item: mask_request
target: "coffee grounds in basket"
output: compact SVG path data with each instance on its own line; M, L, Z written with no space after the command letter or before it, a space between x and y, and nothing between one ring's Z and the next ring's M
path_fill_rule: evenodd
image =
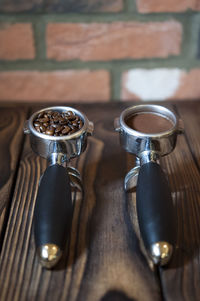
M127 118L125 121L128 126L133 129L139 132L149 134L159 133L164 132L169 130L173 127L173 123L168 119L163 116L156 114L148 112L144 112L146 113L140 113L129 116Z
M65 111L61 112L49 110L50 111L45 111L38 114L34 120L33 123L35 129L40 133L52 136L63 136L70 135L78 131L82 128L83 124L83 122L81 118L73 112L71 111Z

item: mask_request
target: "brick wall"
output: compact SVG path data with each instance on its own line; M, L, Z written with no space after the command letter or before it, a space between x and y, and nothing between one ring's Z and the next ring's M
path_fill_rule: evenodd
M200 27L200 0L82 0L78 1L50 0L18 0L1 0L0 5L0 101L31 101L88 102L126 100L154 101L171 99L180 100L200 99L200 51L199 47Z

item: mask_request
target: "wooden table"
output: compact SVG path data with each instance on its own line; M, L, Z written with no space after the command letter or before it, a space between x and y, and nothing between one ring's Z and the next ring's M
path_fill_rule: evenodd
M0 105L0 230L1 237L0 278L0 301L46 300L89 301L106 301L189 300L200 300L200 102L191 102L187 103L171 103L164 104L175 110L182 119L185 126L185 133L179 136L176 148L172 153L161 160L161 165L168 172L176 216L176 224L178 231L177 246L173 257L169 265L164 268L156 268L147 258L139 232L135 204L135 192L125 194L123 187L123 180L126 173L134 164L134 158L123 150L119 144L119 138L113 127L113 121L130 103L119 103L84 105L74 105L74 107L84 112L95 125L94 136L88 139L88 148L78 159L73 161L73 165L77 167L82 174L85 191L85 197L83 201L79 193L74 194L74 211L71 234L64 257L55 269L51 271L42 268L36 256L32 227L32 221L39 179L46 167L47 161L33 154L29 142L29 138L23 134L23 123L37 107L32 106Z

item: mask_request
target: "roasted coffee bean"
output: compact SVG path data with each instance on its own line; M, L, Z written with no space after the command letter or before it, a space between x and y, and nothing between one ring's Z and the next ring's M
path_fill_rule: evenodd
M39 121L35 121L34 124L34 126L35 128L40 126L41 125Z
M72 129L70 132L70 135L76 132L77 130L76 129Z
M75 119L75 121L72 121L72 125L75 127L78 127L78 123Z
M43 134L46 130L46 127L44 125L40 125L40 129Z
M69 123L68 126L73 130L74 129L74 125L71 123Z
M51 125L56 124L55 122L54 124L54 119L53 118L49 118L49 124L53 124Z
M44 114L42 111L41 113L39 113L37 118L42 118Z
M80 119L76 114L75 117L74 121L77 121L77 123Z
M41 127L37 126L34 128L39 132L40 132L40 128Z
M47 111L47 113L46 113L49 118L53 117L52 116L52 113L54 112L51 111Z
M53 120L54 123L58 123L59 121L59 117L57 116L55 116Z
M66 118L69 118L67 119L71 121L75 120L75 116L73 115L71 115Z
M57 133L61 132L64 128L63 126L59 125L55 128L55 133Z
M45 123L49 121L49 120L48 116L47 118L39 118L38 121L42 123Z
M62 117L59 118L59 123L62 124L67 124L68 122L68 120Z
M51 135L54 135L54 129L47 129L45 132L45 134L53 136Z
M69 133L71 129L67 126L62 130L62 134L65 135Z
M55 118L60 116L60 113L59 112L53 111L52 115L54 119Z
M80 130L83 125L83 122L81 118L73 112L71 111L58 112L49 110L50 111L45 111L38 114L38 115L33 122L33 124L36 130L41 133L52 136L59 136L70 135Z
M79 123L79 129L82 128L83 124L82 120L80 120Z
M68 116L74 115L74 112L70 111L68 111L64 113Z

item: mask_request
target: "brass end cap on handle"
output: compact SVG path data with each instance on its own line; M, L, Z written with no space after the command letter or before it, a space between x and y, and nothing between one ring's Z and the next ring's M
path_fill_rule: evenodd
M62 252L58 246L54 244L46 244L39 247L38 246L37 252L40 261L43 267L50 269L54 267L57 263L61 257L62 256Z
M162 266L166 265L169 261L172 255L173 251L173 246L167 242L163 241L162 241L155 243L151 245L150 250L150 254L152 259L154 263L154 264L158 264L158 265Z

